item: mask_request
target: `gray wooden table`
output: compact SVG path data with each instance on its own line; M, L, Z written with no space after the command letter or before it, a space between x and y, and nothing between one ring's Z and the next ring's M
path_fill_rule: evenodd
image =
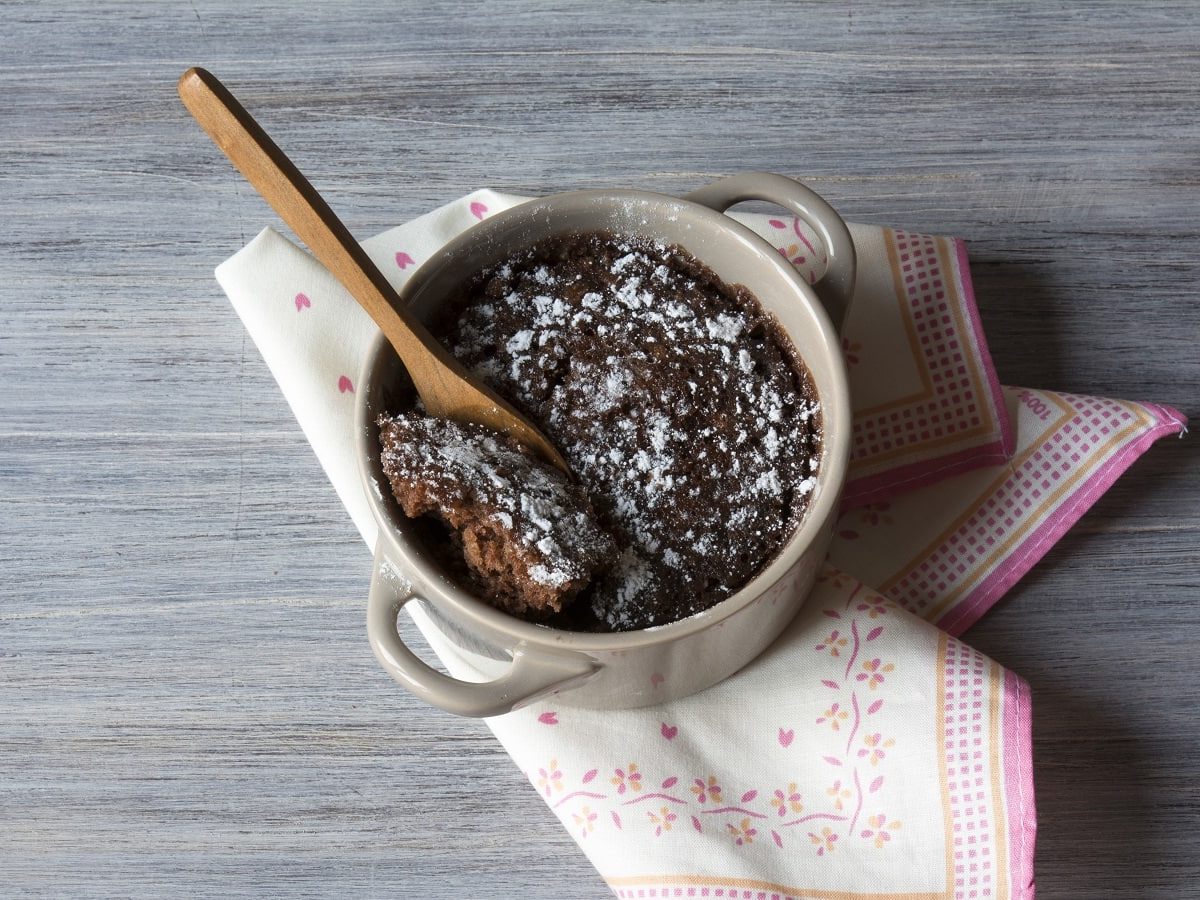
M526 193L611 184L684 191L730 171L766 168L805 178L852 219L967 237L985 324L1003 382L1162 401L1196 414L1200 373L1200 10L1194 2L964 5L487 3L240 4L0 3L0 887L0 896L353 896L581 898L607 896L603 883L482 726L417 704L378 671L364 642L363 605L369 560L256 352L211 276L212 267L275 218L186 117L173 86L185 66L204 63L230 83L364 238L481 185ZM1199 444L1195 438L1157 445L967 638L1033 683L1041 893L1044 898L1200 897Z

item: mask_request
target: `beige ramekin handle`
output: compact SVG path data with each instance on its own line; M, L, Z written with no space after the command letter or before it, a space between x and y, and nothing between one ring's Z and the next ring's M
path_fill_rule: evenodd
M793 179L777 174L753 172L735 175L718 181L685 195L684 199L723 212L741 201L758 200L769 202L787 209L815 229L828 257L827 270L814 287L835 328L840 332L854 291L856 264L856 256L854 244L844 220L820 195Z
M507 713L557 689L565 689L595 673L596 665L578 654L549 657L543 653L529 654L520 648L514 649L510 669L497 680L479 683L464 681L446 675L427 665L408 648L398 633L397 616L404 605L417 598L411 587L390 573L381 555L377 551L368 601L368 637L375 656L389 674L418 698L454 714L473 717L486 717Z

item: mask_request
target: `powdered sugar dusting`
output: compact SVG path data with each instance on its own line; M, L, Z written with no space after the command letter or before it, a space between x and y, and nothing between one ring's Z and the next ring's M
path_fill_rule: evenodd
M437 330L452 352L530 415L563 453L622 551L617 564L584 594L578 627L621 630L663 623L708 607L741 586L765 564L794 528L813 488L820 412L810 383L770 319L747 292L727 286L680 249L592 232L544 243L485 274L458 317Z
M478 426L413 413L381 418L381 462L396 496L410 517L433 513L458 531L467 563L482 580L514 607L540 609L528 596L518 596L522 579L549 589L550 607L557 609L562 598L555 592L566 587L578 591L590 578L597 567L616 556L611 538L598 527L583 493L556 470L539 462L510 440ZM503 558L504 572L497 571L496 558Z

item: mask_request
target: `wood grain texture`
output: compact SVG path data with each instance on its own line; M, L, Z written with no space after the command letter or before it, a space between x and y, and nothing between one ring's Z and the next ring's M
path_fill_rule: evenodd
M608 891L482 725L423 708L388 681L368 654L362 620L369 561L276 388L212 277L212 268L275 217L199 133L175 97L175 79L193 63L216 71L260 118L359 235L370 235L482 185L524 193L614 184L680 192L732 171L767 169L803 177L851 219L966 237L986 329L1003 382L1167 402L1195 414L1199 372L1200 10L1193 2L1024 4L468 3L242 4L225 1L166 5L96 2L0 4L0 384L0 572L0 892L7 896L360 896L600 898ZM1196 666L1200 591L1200 475L1195 439L1157 445L967 638L1032 682L1039 814L1038 879L1042 898L1200 897L1200 685Z

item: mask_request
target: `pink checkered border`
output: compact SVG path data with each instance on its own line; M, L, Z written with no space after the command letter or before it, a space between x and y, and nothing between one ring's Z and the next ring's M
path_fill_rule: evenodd
M1150 445L1163 436L1183 430L1185 420L1177 411L1151 404L1130 404L1094 397L1059 394L1075 414L1051 432L951 536L913 566L886 592L889 597L920 616L929 617L928 607L978 576L984 557L1016 529L1045 512L1043 497L1082 465L1089 465L1088 454L1097 452L1110 437L1124 429L1130 431L1124 442L1106 453L1105 457L1091 461L1097 472L1084 477L1069 495L1062 497L1046 520L1010 548L991 571L935 621L939 626L953 634L961 634L1010 588ZM1149 418L1148 427L1135 430L1141 412Z
M1182 413L1172 407L1149 403L1138 403L1138 407L1150 414L1152 424L1130 437L1124 445L1120 446L1088 477L1082 480L1070 496L1064 497L1049 517L1017 547L1013 548L980 583L944 614L936 624L953 634L962 634L1036 564L1138 458L1159 439L1186 431L1187 420ZM1097 399L1062 395L1073 401ZM1114 405L1117 401L1101 401Z
M943 748L946 784L950 808L949 848L954 895L957 900L998 900L997 867L1006 865L1005 859L997 859L997 825L1004 826L1003 811L995 808L992 798L992 785L1001 773L992 771L990 730L993 726L988 693L995 674L988 671L996 665L978 652L954 639L943 641Z
M1033 789L1031 692L1027 683L1014 673L1003 670L984 655L953 638L943 638L943 757L951 817L949 840L954 900L1034 900L1034 844L1037 830L1035 797ZM993 708L990 692L1000 691L999 703ZM998 742L991 737L998 730ZM1004 790L994 790L998 782Z
M924 366L933 392L932 396L855 420L850 477L842 497L846 508L884 500L896 494L970 469L1003 461L1013 447L1013 432L979 318L963 241L953 238L955 266L943 272L937 237L898 231L892 231L904 294L923 359L917 363ZM911 447L896 463L881 470L871 464L873 455ZM961 333L952 305L955 301L946 284L952 277L967 330ZM949 440L941 453L921 449L928 442L951 438L962 433L962 441ZM973 435L984 423L984 410L996 425L991 431ZM855 464L868 474L854 476ZM972 356L977 377L973 377L970 364Z

